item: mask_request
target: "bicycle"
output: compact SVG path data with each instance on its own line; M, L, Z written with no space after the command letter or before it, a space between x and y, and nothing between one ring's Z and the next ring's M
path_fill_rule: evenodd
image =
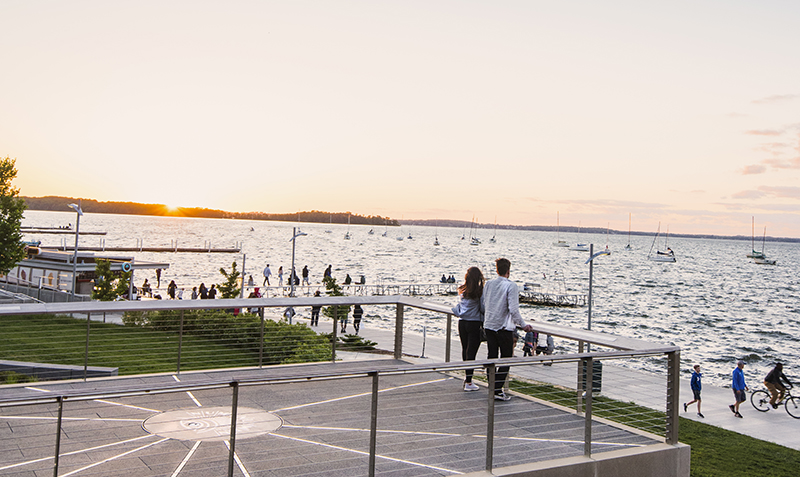
M766 412L768 411L773 407L770 405L771 395L767 390L762 390L753 391L750 399L752 404L755 409L761 412ZM786 411L790 416L796 419L800 419L800 397L792 396L791 391L794 386L788 386L784 397L783 404Z

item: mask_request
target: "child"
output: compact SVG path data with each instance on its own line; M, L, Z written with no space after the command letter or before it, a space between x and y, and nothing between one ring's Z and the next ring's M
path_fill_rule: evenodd
M537 345L538 337L538 332L530 331L525 334L524 341L523 350L524 356L532 356L535 349Z
M687 403L683 403L684 411L685 413L688 409L688 405L692 404L696 402L697 404L697 416L701 418L705 418L701 412L701 391L702 387L701 382L702 375L700 371L700 364L694 364L694 370L691 376L691 382L690 386L693 392L693 400Z

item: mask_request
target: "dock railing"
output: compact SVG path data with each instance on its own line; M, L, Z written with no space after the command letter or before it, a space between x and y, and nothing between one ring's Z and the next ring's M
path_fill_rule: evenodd
M330 369L322 373L287 367L282 377L258 377L242 380L211 380L198 384L153 384L129 385L122 391L102 391L98 385L90 392L74 391L19 398L10 393L0 394L0 408L23 406L56 406L57 422L50 434L55 451L51 457L58 476L63 411L71 403L130 396L150 396L206 389L230 389L229 474L233 476L239 388L287 383L311 383L322 380L365 379L372 381L367 474L375 476L377 432L379 380L392 376L425 373L460 375L467 369L476 369L476 379L486 381L484 456L487 472L495 468L496 442L496 407L492 391L497 367L510 366L511 390L550 402L583 418L584 456L593 455L593 427L606 418L646 432L663 444L678 444L679 382L680 348L630 338L538 322L531 323L537 331L560 338L559 354L463 362L450 355L455 333L450 307L413 297L397 296L356 297L352 296L210 300L158 300L138 302L87 302L26 304L0 307L0 321L8 337L41 335L54 350L52 360L61 359L57 341L50 331L50 324L76 323L75 318L40 318L44 316L84 315L83 366L108 366L108 355L120 360L119 375L153 372L139 363L145 361L171 362L176 377L186 370L208 370L216 368L259 369L271 364L300 362L303 356L315 356L319 362L319 344L301 342L313 330L294 332L308 327L265 319L265 310L319 306L330 307L332 323L326 360L336 362L345 342L338 340L340 325L337 310L357 304L394 312L394 341L390 356L402 361L406 312L410 310L443 318L446 331L444 362L373 367L367 361L359 371ZM603 362L645 360L660 369L661 387L645 391L660 396L661 405L652 410L604 397L599 391ZM127 344L113 333L120 326L95 322L102 314L124 314L126 322L153 345ZM556 373L566 384L547 384L531 378ZM307 354L291 354L287 346L305 349ZM77 334L62 337L74 347ZM24 353L16 353L14 360L25 360ZM240 328L256 340L247 340ZM598 418L596 408L604 411Z

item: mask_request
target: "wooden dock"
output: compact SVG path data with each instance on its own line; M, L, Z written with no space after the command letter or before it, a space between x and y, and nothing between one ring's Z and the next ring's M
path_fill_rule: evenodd
M520 303L545 306L575 307L580 306L585 306L587 302L587 295L579 294L554 294L545 292L525 290L520 292Z
M61 229L39 228L31 228L21 227L20 230L22 233L33 234L54 234L71 235L75 235L75 231L72 229ZM82 236L86 235L103 236L107 235L107 232L103 231L85 231L81 230L78 234Z
M78 251L107 252L145 252L168 253L241 253L241 247L222 248L216 247L191 247L169 246L79 246ZM69 251L74 251L74 246L43 246L39 248L50 250Z
M389 296L393 295L414 296L457 295L457 283L434 283L428 284L406 283L383 283L381 284L358 284L340 285L344 294L348 296ZM248 297L254 288L259 288L262 297L288 297L290 292L290 286L249 287L245 287L244 296ZM316 290L325 295L326 291L324 284L295 286L295 296L313 296Z

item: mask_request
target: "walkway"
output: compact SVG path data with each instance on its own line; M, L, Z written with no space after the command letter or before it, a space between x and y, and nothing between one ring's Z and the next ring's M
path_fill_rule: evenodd
M756 411L749 401L740 405L741 419L735 417L728 407L734 400L730 389L703 383L702 406L703 419L696 416L696 405L689 406L689 412L681 412L682 417L699 421L763 440L800 450L800 420L790 417L782 407L765 413ZM615 399L634 402L653 409L664 410L666 377L649 373L606 364L603 369L602 394ZM576 369L570 364L547 367L521 367L516 373L525 378L576 388ZM425 359L415 358L415 362L444 362L445 338L427 336L425 346ZM393 331L373 329L366 322L360 333L364 338L377 342L380 349L393 349ZM407 332L404 336L404 353L418 355L422 352L422 336ZM692 397L689 380L681 381L681 402L689 402ZM461 350L459 341L454 337L451 352L451 361L461 360ZM748 384L757 389L764 388L760 382L748 375ZM484 358L486 349L483 344L478 356Z

